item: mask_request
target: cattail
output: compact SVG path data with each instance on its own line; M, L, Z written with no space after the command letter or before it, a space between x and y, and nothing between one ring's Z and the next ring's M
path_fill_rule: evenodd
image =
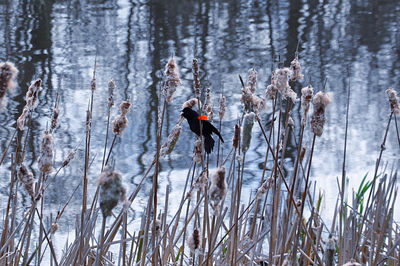
M243 124L242 129L242 134L241 132L242 137L242 149L243 153L246 153L249 148L251 140L252 129L254 122L255 115L254 112L251 112L245 115L244 116Z
M152 231L153 229L153 234L157 236L161 236L162 230L161 231L162 226L161 221L159 219L155 219L157 220L154 220L152 226L151 224ZM155 230L154 232L154 228L155 226Z
M220 96L219 105L219 110L218 112L220 120L222 120L225 114L226 106L226 97L223 95Z
M28 193L32 196L34 196L34 183L36 182L31 172L28 171L27 167L23 164L20 165L18 172L18 176L19 180L23 183Z
M227 192L227 183L225 177L225 169L223 166L218 168L211 178L210 197L211 201L213 201L213 207L218 210L217 206L220 202L225 196Z
M357 262L353 259L350 260L350 261L342 265L345 266L361 266L361 264Z
M400 115L400 111L399 98L397 97L397 93L393 88L389 88L386 90L387 96L388 94L391 109L397 117L398 116Z
M59 124L58 119L60 111L58 107L57 106L53 108L53 113L51 123L51 129L53 130L57 128Z
M257 191L256 196L257 199L261 199L264 194L272 187L274 183L274 179L273 178L269 178L259 187Z
M40 155L38 161L39 168L41 172L46 173L50 173L53 169L53 165L54 161L53 160L53 156L54 140L52 134L48 131L46 130L41 143Z
M27 115L29 111L29 107L27 106L25 106L21 114L17 120L17 124L18 128L22 131L24 129L25 121Z
M197 141L196 139L194 146L195 146L194 149L194 159L196 163L200 163L202 159L202 143L200 139L198 139Z
M202 240L201 242L201 238L200 231L198 229L194 229L193 233L189 236L187 240L189 248L193 251L199 250L201 246Z
M301 89L302 96L301 97L301 106L304 111L305 117L307 113L308 112L313 95L313 87L310 85L308 85L308 86Z
M213 112L212 107L211 92L211 88L207 88L206 90L206 94L205 103L203 108L205 112L208 117L208 119L211 123L213 120Z
M51 228L51 234L54 234L59 228L59 226L57 222L53 222L55 223L52 223Z
M111 79L108 84L108 90L109 94L108 103L108 107L111 108L114 104L114 92L116 85L115 86L115 81L112 79Z
M106 167L103 172L99 175L98 181L100 188L100 207L104 218L111 215L112 209L117 205L119 201L123 201L125 196L126 191L122 184L122 176L117 172L112 170L110 167Z
M289 98L293 101L291 102L296 102L297 98L297 94L293 91L289 85L289 80L292 74L292 71L288 68L280 68L275 71L276 84L275 84L277 88L282 95L284 99Z
M112 122L113 126L113 133L118 136L121 136L123 132L126 128L128 124L128 120L126 116L130 108L131 104L129 101L123 101L120 105L121 114Z
M196 179L193 185L193 189L198 190L201 192L204 192L204 190L208 184L207 171L205 168Z
M179 138L182 128L179 124L176 124L169 135L166 141L162 146L160 152L160 156L165 156L171 153L173 150Z
M42 80L40 79L36 79L38 80L33 81L28 89L27 93L26 94L26 105L25 105L21 115L20 116L17 120L17 124L18 128L22 131L24 129L25 121L27 115L29 111L33 109L36 105L38 96L38 92L42 89L41 86Z
M42 85L42 80L40 79L36 79L38 80L33 81L28 89L27 93L26 94L26 104L30 109L36 107L37 100L38 98L38 93L42 90L41 83Z
M239 145L240 135L240 128L239 124L235 124L234 130L233 145L234 148L237 149Z
M241 100L243 103L245 107L245 110L250 110L250 108L252 101L252 97L253 95L248 87L242 87L242 95Z
M4 62L0 63L0 106L5 106L6 102L6 98L5 97L7 90L12 90L15 86L15 84L13 80L17 74L18 70L13 63L7 62Z
M292 72L291 80L294 81L300 80L304 78L304 76L301 72L301 68L300 63L298 59L298 56L296 55L295 59L291 62L290 69Z
M252 94L253 93L256 91L257 75L258 74L257 72L254 68L250 68L248 72L247 86Z
M257 111L265 109L266 105L266 100L265 98L261 98L257 96L254 94L252 94L250 99L252 104L255 108L256 111L257 109Z
M321 136L323 132L323 129L325 121L325 109L327 105L331 103L331 95L330 93L318 92L313 98L314 114L313 112L311 123L312 132L318 136Z
M67 166L70 162L70 161L74 159L77 149L72 150L70 153L69 153L67 157L62 163L62 167L63 167Z
M272 100L277 98L278 89L276 85L276 81L274 71L271 76L271 84L267 86L265 93L266 97L267 98Z
M165 67L165 71L166 79L163 86L163 93L166 100L170 103L172 102L173 95L176 90L176 89L181 83L178 72L178 68L173 57L171 57Z
M192 108L198 104L198 99L196 98L192 98L182 104L182 110L186 108ZM201 106L201 101L200 104Z
M192 68L193 74L193 81L195 92L196 97L199 98L200 96L200 87L199 74L199 70L198 61L195 57L193 60Z

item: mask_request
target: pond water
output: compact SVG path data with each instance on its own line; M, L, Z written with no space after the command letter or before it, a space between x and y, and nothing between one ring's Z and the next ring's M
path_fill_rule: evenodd
M34 175L38 175L37 159L41 137L50 119L57 91L60 92L60 125L55 132L56 163L59 165L71 150L80 144L77 157L58 177L47 193L45 211L54 215L82 180L84 156L82 141L85 137L85 120L95 59L97 55L97 87L94 97L91 156L93 162L89 172L89 193L94 194L101 165L107 117L108 80L114 79L117 86L115 98L116 104L130 97L132 103L128 128L117 142L112 156L116 168L123 174L128 193L132 191L153 159L156 143L157 106L164 100L158 96L165 64L172 54L179 67L182 82L166 112L166 120L163 132L165 137L178 120L182 103L194 96L191 67L193 56L199 60L202 87L211 87L216 114L219 96L223 92L227 99L227 112L223 122L224 154L230 149L234 125L242 113L239 74L245 77L251 67L258 71L257 94L262 95L270 81L271 69L279 60L287 66L293 58L298 43L299 57L306 79L292 86L298 92L310 82L318 92L327 78L326 90L333 92L333 102L327 110L327 120L323 136L317 139L310 178L317 182L317 188L326 193L322 213L329 221L338 191L336 178L341 176L343 159L347 90L349 86L351 91L347 156L347 172L351 187L357 187L365 173L372 177L390 112L388 100L384 90L390 87L400 90L400 6L397 1L263 1L181 1L177 0L131 1L126 0L94 1L87 0L57 1L2 0L0 4L0 60L13 61L19 70L16 89L8 97L8 104L0 113L0 147L3 152L13 134L16 122L25 104L25 93L31 81L39 77L43 79L43 89L38 106L33 114L31 135L28 139L26 161ZM170 185L172 197L179 197L186 177L195 138L184 121L183 131L173 153L161 161L160 196L165 195L165 186ZM244 177L244 193L250 194L259 186L260 172L266 148L260 129L255 125ZM399 145L392 122L382 160L391 169L398 166ZM65 214L60 232L68 233L74 226L75 215L79 213L82 192L80 188ZM0 168L0 205L4 209L8 196L10 155ZM146 204L152 181L148 178L133 207L132 221L136 221ZM290 167L296 155L295 142L290 140L285 163ZM300 104L298 102L292 112L298 137L301 115ZM21 203L18 207L22 213L30 204L30 198L21 188ZM310 148L312 136L309 127L304 138ZM263 116L265 121L272 108L270 101ZM118 112L117 104L111 112L114 118ZM215 161L216 152L210 158Z

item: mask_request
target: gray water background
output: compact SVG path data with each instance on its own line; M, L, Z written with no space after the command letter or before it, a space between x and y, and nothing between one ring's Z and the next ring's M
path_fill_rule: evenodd
M223 122L224 154L230 149L234 123L241 114L239 74L245 77L249 68L254 67L258 72L257 94L262 95L270 81L271 67L278 64L278 57L287 66L293 58L299 40L299 56L306 80L292 86L298 92L310 81L317 92L322 89L323 81L327 78L327 90L333 92L333 102L327 111L327 120L323 136L317 139L311 175L319 190L325 194L322 214L329 222L337 196L337 177L341 177L343 154L346 102L346 91L350 83L351 92L347 157L347 172L350 182L349 187L357 188L363 176L367 173L372 176L390 111L385 90L390 86L400 91L400 6L398 1L221 1L130 1L126 0L112 1L2 1L0 5L0 59L14 62L19 70L18 85L12 94L8 94L8 106L0 111L0 148L4 150L14 130L17 118L22 112L26 90L31 81L39 77L43 79L43 90L32 121L32 133L28 140L26 161L34 176L38 175L37 161L41 137L51 116L57 90L60 90L60 126L55 132L56 166L60 164L70 151L84 139L86 110L90 96L90 85L95 59L97 54L97 88L94 99L91 154L94 159L89 175L89 194L93 195L101 165L107 112L108 82L113 77L117 86L112 118L118 114L118 103L129 97L132 103L128 126L122 138L118 140L112 157L118 170L123 174L128 193L132 192L153 158L156 145L156 125L157 107L163 100L158 93L162 79L162 72L169 57L173 54L179 67L182 84L176 92L173 103L167 106L164 139L178 120L182 103L193 96L191 67L193 56L199 59L202 88L210 86L213 92L214 112L217 113L219 95L223 91L227 98L227 112ZM161 161L159 196L164 197L166 186L170 185L172 211L179 202L190 161L195 138L184 121L184 129L172 155ZM83 144L69 167L61 171L53 185L49 187L45 200L45 212L54 215L67 200L76 186L81 182L84 164ZM255 125L250 150L246 157L246 166L244 180L244 200L258 188L266 147L260 129ZM59 234L66 237L74 227L75 217L80 211L82 193L80 188L62 218ZM400 146L392 123L389 133L383 159L389 170L398 163ZM134 203L130 217L132 225L137 223L146 204L152 181L149 177ZM10 176L10 155L0 169L0 208L4 209L8 197ZM285 163L289 171L296 155L295 142L291 137ZM30 204L30 198L21 186L18 209L21 214ZM300 103L292 111L298 138L301 116ZM304 142L310 147L312 136L308 127ZM265 123L271 110L270 101L263 116ZM215 152L210 160L217 158Z

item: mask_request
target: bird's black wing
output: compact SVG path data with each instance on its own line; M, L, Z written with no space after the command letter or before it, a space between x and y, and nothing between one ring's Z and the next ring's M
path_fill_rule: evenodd
M216 134L217 136L218 134L218 136L223 143L224 141L220 133L217 128L214 127L210 122L206 121L204 121L204 124L203 122L205 132L210 132L207 134L211 134L212 132Z

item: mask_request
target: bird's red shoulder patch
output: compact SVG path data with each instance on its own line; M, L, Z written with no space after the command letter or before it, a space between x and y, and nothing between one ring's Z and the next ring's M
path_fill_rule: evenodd
M197 119L202 120L208 120L208 117L206 115L202 115L197 117L199 118Z

